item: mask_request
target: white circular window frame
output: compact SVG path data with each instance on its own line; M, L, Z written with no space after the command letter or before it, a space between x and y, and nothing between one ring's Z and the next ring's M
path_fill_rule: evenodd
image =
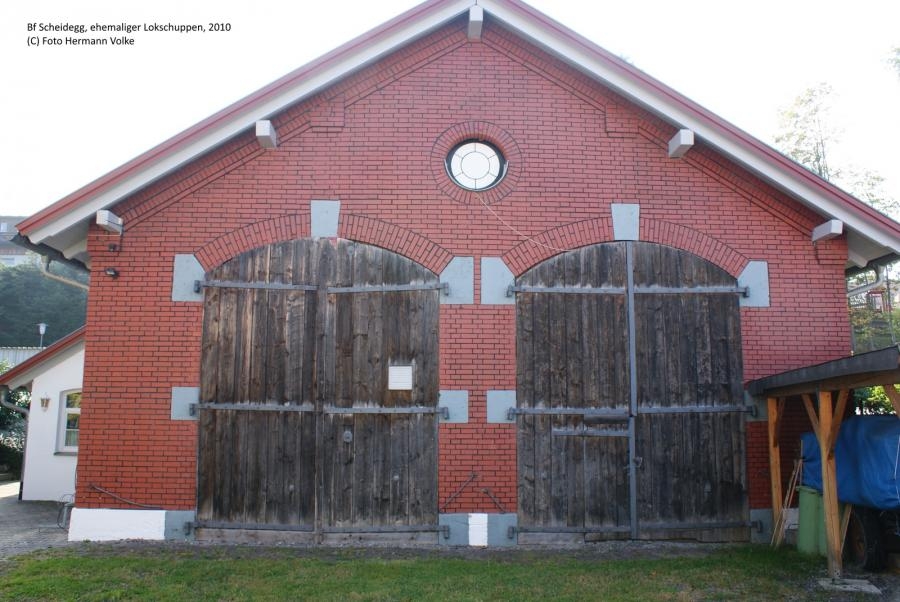
M495 186L501 182L506 174L507 168L507 163L499 149L489 143L479 140L465 140L452 148L445 162L448 174L453 182L462 188L472 191L485 191Z

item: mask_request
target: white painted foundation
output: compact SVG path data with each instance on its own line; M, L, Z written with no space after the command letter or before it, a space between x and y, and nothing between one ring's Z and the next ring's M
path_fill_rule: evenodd
M68 541L111 541L128 539L161 540L165 539L165 520L166 512L162 510L85 509L76 507L72 511L68 534Z

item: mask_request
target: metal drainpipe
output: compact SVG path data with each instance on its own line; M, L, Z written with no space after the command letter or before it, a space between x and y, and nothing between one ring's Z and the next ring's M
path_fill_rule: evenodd
M885 281L885 270L884 266L875 266L876 280L872 283L855 288L847 292L846 295L848 298L854 296L864 294L883 285Z
M49 272L49 266L51 259L45 256L40 263L40 269L44 276L57 281L86 290L89 290L89 286L84 284Z

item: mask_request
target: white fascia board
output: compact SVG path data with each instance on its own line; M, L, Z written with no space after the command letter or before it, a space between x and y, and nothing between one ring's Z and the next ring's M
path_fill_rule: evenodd
M45 226L34 231L28 238L37 244L90 217L98 211L109 207L133 192L167 175L197 157L236 135L254 126L255 122L269 117L338 80L365 65L389 53L398 47L426 34L450 20L468 11L475 3L471 0L457 0L423 19L413 20L387 37L376 42L363 44L343 60L310 78L306 78L264 103L254 105L230 117L215 129L174 153L166 155L83 205Z
M677 102L644 85L629 74L612 69L590 51L572 42L568 37L492 0L478 0L478 5L493 16L569 64L601 80L611 87L678 127L693 130L698 137L776 186L828 217L841 220L851 229L878 244L900 254L900 242L888 233L848 212L836 202L822 195L800 179L782 170L767 159L681 108ZM50 224L33 232L29 237L32 242L39 243L87 218L99 210L109 207L129 194L168 174L203 153L252 126L258 120L266 118L343 77L349 73L466 12L476 3L471 0L458 0L423 18L413 20L377 42L363 44L343 60L262 103L232 116L218 127L177 152L167 155Z
M681 108L678 103L647 87L626 73L612 69L593 54L560 34L518 14L506 10L491 0L479 0L479 4L489 13L570 65L595 77L667 121L681 128L693 130L696 136L781 189L796 197L816 211L828 217L841 220L850 228L877 243L900 254L900 241L889 234L849 213L836 202L824 196L801 180L783 171L766 158L734 140Z
M55 369L62 362L75 355L84 351L84 342L80 341L58 352L51 357L37 364L13 380L5 384L11 389L15 389L20 387L27 386L36 378Z

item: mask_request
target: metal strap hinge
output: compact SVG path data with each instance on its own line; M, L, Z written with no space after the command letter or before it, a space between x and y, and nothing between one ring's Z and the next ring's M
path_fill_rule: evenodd
M196 417L198 412L198 403L190 403L188 406L188 412L191 417Z
M517 293L543 293L576 294L619 295L624 295L628 290L624 287L591 287L569 286L524 286L508 285L506 292L506 297L512 297ZM745 298L749 297L750 293L749 287L711 286L682 287L638 286L633 287L633 293L638 294L738 294Z
M444 295L449 295L449 282L438 283L418 284L375 285L343 286L330 286L326 288L326 293L331 294L367 293L380 292L396 292L419 291L438 290L442 291Z
M438 408L442 421L443 420L450 420L450 412L449 407L446 406L442 406Z
M194 292L199 293L205 288L227 288L242 289L265 290L300 291L316 291L319 287L316 285L304 284L294 284L270 282L250 282L228 281L211 281L195 280L194 287Z
M347 407L325 406L323 410L325 414L424 414L439 414L443 416L446 409L449 415L447 408L427 407L422 406L404 407L381 407L377 406L359 407Z
M627 410L618 410L606 408L572 408L568 407L558 408L526 408L510 407L507 411L507 420L513 421L517 415L560 416L581 416L587 418L592 418L604 421L627 421L630 417Z

